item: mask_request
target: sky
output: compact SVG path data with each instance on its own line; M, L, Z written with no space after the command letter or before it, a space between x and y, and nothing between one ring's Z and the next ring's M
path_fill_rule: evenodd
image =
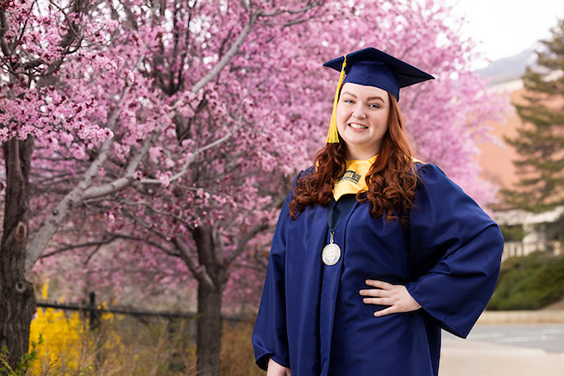
M453 4L455 13L466 18L467 24L462 30L475 41L480 43L477 49L488 59L494 61L501 58L515 55L532 46L536 41L550 37L550 29L556 26L558 19L564 18L564 0L447 0L447 4Z

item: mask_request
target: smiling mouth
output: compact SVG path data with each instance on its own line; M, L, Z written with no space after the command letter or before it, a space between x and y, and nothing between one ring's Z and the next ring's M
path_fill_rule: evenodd
M360 130L362 129L366 129L369 127L359 124L354 123L350 123L347 125L351 127L351 128Z

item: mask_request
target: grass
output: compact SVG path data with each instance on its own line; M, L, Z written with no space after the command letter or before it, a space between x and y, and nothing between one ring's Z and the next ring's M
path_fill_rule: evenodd
M194 322L189 320L172 322L165 320L141 321L131 317L118 316L103 320L100 328L94 331L88 331L85 318L78 318L80 325L76 324L77 316L71 315L65 317L51 313L48 317L48 325L37 326L37 330L44 340L38 347L38 354L26 375L41 376L174 376L198 375L196 371L196 353L193 333L195 333ZM225 323L223 332L221 362L221 374L225 376L252 376L265 375L254 363L251 339L253 324L249 322L234 323Z

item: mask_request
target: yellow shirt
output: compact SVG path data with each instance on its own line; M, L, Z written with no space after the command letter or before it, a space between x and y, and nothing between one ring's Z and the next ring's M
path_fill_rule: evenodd
M377 158L377 155L367 160L354 160L346 161L346 168L343 177L335 181L335 186L333 192L334 198L337 202L341 196L348 194L355 194L360 191L366 191L367 187L365 179L367 173L369 172L370 168ZM412 158L413 163L426 163L414 158Z
M354 160L346 161L346 167L344 175L339 179L335 181L335 186L333 192L334 198L337 202L341 196L348 194L355 194L360 191L366 191L367 187L365 179L366 174L368 173L377 156L375 156L367 160Z

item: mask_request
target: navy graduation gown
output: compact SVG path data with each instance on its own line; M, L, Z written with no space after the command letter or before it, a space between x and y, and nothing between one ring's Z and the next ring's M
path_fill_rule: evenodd
M368 202L353 204L336 229L334 239L343 252L336 265L326 266L321 259L321 250L329 241L326 206L309 207L293 221L289 215L290 192L283 206L274 236L263 294L252 339L258 365L265 370L270 358L280 364L290 368L293 376L398 375L437 376L439 363L441 328L461 337L466 337L491 297L498 277L503 241L499 228L473 201L436 166L418 164L420 178L413 207L410 211L410 226L404 230L397 220L370 217ZM394 314L378 318L373 316L374 311L385 307L364 304L358 292L365 287L365 279L375 279L404 285L423 308L414 312Z

